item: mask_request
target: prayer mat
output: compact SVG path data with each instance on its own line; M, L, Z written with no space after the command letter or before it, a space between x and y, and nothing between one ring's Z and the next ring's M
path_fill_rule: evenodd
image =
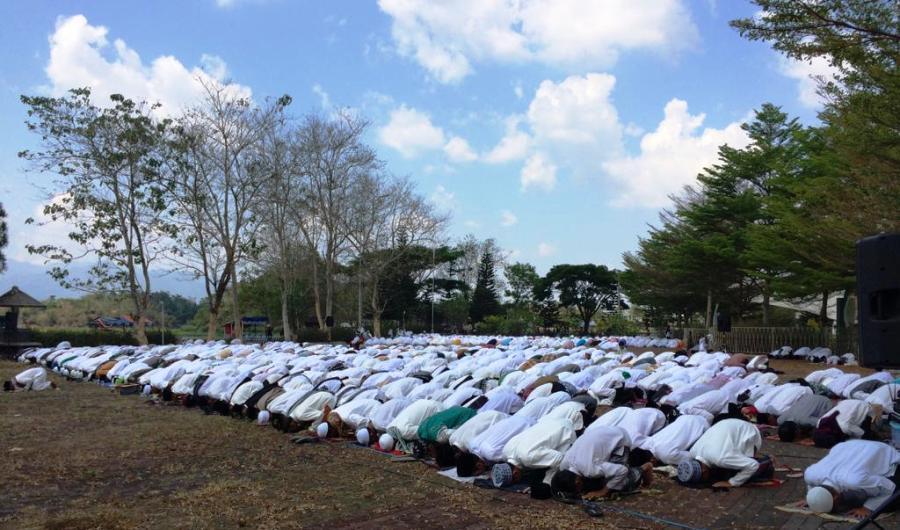
M793 513L812 516L816 516L831 521L840 522L857 523L861 520L849 516L838 514L818 514L813 512L807 507L800 506L795 503L785 505L777 506L774 509L788 513ZM893 513L883 513L874 520L881 521L890 517Z
M443 471L439 471L438 474L451 479L458 482L469 484L473 484L476 479L480 479L484 480L489 478L489 474L485 474L480 476L463 477L459 477L457 473L456 468L450 468Z
M473 482L474 485L485 489L498 489L510 492L524 494L530 494L530 486L525 483L520 483L498 488L495 487L491 479L486 479L476 478Z

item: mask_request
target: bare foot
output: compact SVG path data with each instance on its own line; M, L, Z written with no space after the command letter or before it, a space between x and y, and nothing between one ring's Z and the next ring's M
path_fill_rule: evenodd
M653 470L653 466L651 462L648 462L640 466L642 477L642 484L646 487L651 485L654 479Z
M733 486L730 482L726 481L715 482L711 487L714 489L731 489Z
M869 516L872 512L868 509L864 507L859 507L849 511L845 514L855 519L862 520Z

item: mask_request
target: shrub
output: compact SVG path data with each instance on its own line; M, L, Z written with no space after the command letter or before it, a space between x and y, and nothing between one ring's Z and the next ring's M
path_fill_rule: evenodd
M109 330L74 328L46 328L29 330L33 340L46 347L52 347L64 341L68 341L73 347L111 345L134 345L138 344L132 332L124 330ZM155 329L146 331L149 344L162 344L162 334L160 330ZM179 337L170 331L166 331L165 336L165 344L175 344L179 342Z

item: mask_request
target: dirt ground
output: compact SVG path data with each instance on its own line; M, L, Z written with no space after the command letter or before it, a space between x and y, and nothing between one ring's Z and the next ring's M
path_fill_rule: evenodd
M667 528L666 520L697 528L819 528L821 519L777 512L773 507L802 497L802 478L789 478L778 488L743 488L723 493L685 488L661 476L651 488L625 499L600 503L606 514L598 519L588 516L581 508L552 501L535 501L524 495L462 485L440 476L420 462L396 463L381 454L342 442L298 445L274 429L178 406L153 405L140 396L119 396L96 384L65 381L53 374L61 388L43 392L0 393L0 466L5 481L0 491L0 528L229 528L254 527L357 528L558 528L590 525L597 528ZM764 450L794 468L803 469L825 454L824 450L766 441ZM784 378L804 375L813 369L809 364L781 361L774 368L786 371ZM0 360L0 379L7 379L24 368L19 364ZM828 523L824 528L842 528L842 524Z

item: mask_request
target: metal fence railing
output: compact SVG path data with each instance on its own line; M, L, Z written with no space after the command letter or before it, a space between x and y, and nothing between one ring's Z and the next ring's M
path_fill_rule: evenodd
M828 347L836 354L850 353L859 354L859 344L857 328L853 327L834 332L831 328L819 329L792 327L734 327L728 332L717 331L714 327L709 332L711 348L735 352L758 354L766 354L784 346L789 346L795 350L801 347Z

